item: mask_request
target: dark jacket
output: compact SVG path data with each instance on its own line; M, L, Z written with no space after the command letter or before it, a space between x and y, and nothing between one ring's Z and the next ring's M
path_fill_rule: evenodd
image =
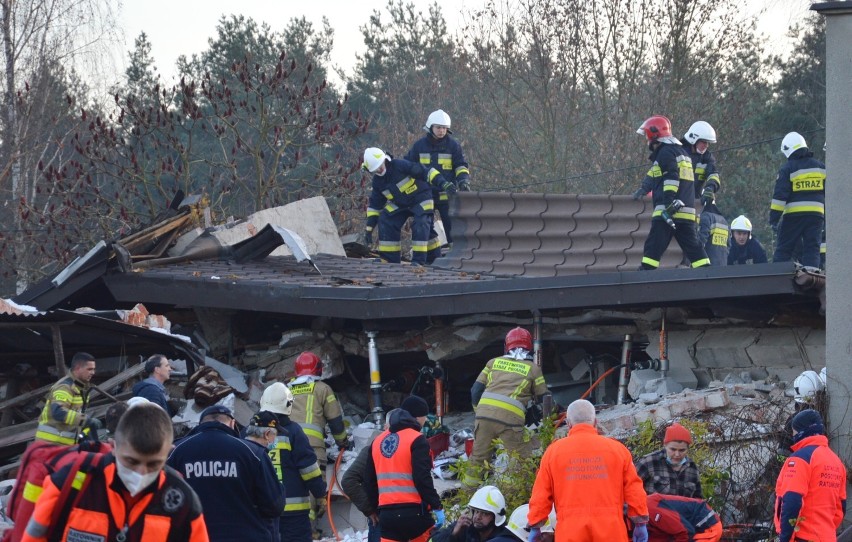
M755 264L768 262L766 251L759 241L752 236L742 247L732 239L730 245L728 256L728 265Z
M676 221L692 222L694 228L695 216L694 201L695 197L694 184L694 174L691 160L686 150L680 145L672 143L661 143L651 154L649 158L653 164L642 183L642 188L653 192L652 196L654 207L651 220L663 220L662 213L676 198L686 205L671 217Z
M728 258L729 250L728 246L730 234L728 222L721 214L718 209L714 204L710 203L704 207L700 215L699 229L698 236L700 244L704 247L706 253L712 265L717 266L726 266L728 263Z
M695 534L701 533L720 522L720 518L703 499L692 498L654 493L648 496L648 508L650 519L648 527L650 541L687 541L692 540Z
M353 504L361 513L368 517L377 511L378 506L376 501L371 501L364 486L366 481L366 472L368 468L368 460L371 454L372 445L368 445L361 450L345 472L341 481L342 489Z
M373 227L378 223L379 213L384 212L392 215L404 209L409 211L416 215L433 213L434 204L432 193L432 182L437 188L447 181L435 168L427 168L418 163L400 159L392 159L386 162L386 172L383 176L374 175L372 179L372 190L369 200L367 212L367 227Z
M412 460L411 473L415 487L420 495L423 504L428 506L428 510L442 510L442 503L434 486L431 474L432 464L432 458L429 444L424 435L419 435L411 445L411 454ZM367 458L367 465L365 469L364 490L370 503L378 503L378 484L376 476L376 469L371 452ZM398 410L391 415L389 426L390 432L397 432L407 428L415 429L419 432L422 428L415 418L406 411Z
M427 168L433 168L442 174L445 179L456 184L464 180L469 180L469 169L460 144L448 134L439 140L428 134L417 140L404 158L408 161L418 163ZM447 195L438 187L433 187L433 197L439 197L447 200Z
M272 540L272 534L268 528L268 518L278 518L284 506L284 489L277 479L270 463L261 450L247 441L238 438L228 426L216 421L208 421L200 424L176 444L167 461L168 465L181 473L186 481L200 497L211 541L216 542L252 540Z
M486 539L481 540L477 531L472 527L463 528L457 536L453 536L453 530L457 522L455 521L436 531L432 535L432 542L517 542L517 538L504 526L495 528L493 532Z
M823 163L813 157L813 153L806 148L802 148L791 154L787 161L779 170L771 203L770 218L770 224L777 224L780 220L782 215L805 216L809 215L824 216L826 171Z
M165 388L162 383L152 377L149 377L137 383L132 387L132 392L134 397L141 397L160 406L171 416L177 414L168 406L168 397Z
M693 164L694 176L695 180L694 189L695 199L700 198L705 187L709 188L714 194L718 194L721 184L720 176L716 164L716 160L708 148L703 155L694 151L694 146L684 139L681 139L681 143L687 151Z
M310 499L309 494L318 499L326 496L326 484L323 479L317 460L317 456L302 428L287 416L278 414L279 426L276 447L268 451L277 479L281 481L286 489L286 497L282 515L308 515L310 511Z

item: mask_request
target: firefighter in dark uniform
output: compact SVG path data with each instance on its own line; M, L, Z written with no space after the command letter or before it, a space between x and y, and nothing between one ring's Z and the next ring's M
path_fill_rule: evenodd
M765 250L759 241L752 236L752 222L744 215L740 215L733 220L730 225L731 233L731 240L728 258L728 265L735 265L766 263L768 262Z
M394 159L377 148L367 148L364 153L363 168L373 174L372 188L367 211L366 243L372 246L372 231L379 224L379 252L383 260L393 263L400 263L401 244L401 230L408 218L412 218L411 232L412 240L412 263L422 265L426 264L434 211L432 192L433 186L451 193L456 191L455 185L445 179L443 175L434 168L426 168L420 164L400 159Z
M709 149L709 144L716 144L716 133L713 127L705 121L695 121L690 127L681 142L689 154L693 164L694 178L694 193L695 199L700 199L703 206L714 202L721 185L720 176L716 166L715 158Z
M286 496L284 508L279 521L279 530L282 542L310 542L313 537L311 521L311 494L316 500L317 504L321 506L325 503L326 493L326 486L319 468L316 455L307 437L301 427L290 419L294 400L292 392L284 383L276 382L269 386L262 395L260 403L260 410L273 413L277 416L279 424L275 447L268 452L278 479L284 484Z
M365 471L364 489L369 501L377 504L382 541L426 542L430 538L432 526L440 527L445 521L441 500L434 487L431 474L432 460L429 444L421 430L428 413L428 406L422 398L410 395L404 400L399 409L390 416L389 428L373 440ZM435 514L435 521L431 513Z
M728 264L729 242L730 231L728 223L715 204L712 201L705 204L700 215L698 236L699 238L699 243L703 246L708 258L713 266L725 266Z
M644 253L640 269L647 270L657 269L663 254L674 236L693 268L708 266L710 262L703 248L698 241L695 225L696 219L695 208L690 206L694 200L694 176L691 160L678 139L673 137L669 119L663 116L655 115L647 119L636 132L646 136L651 154L649 158L653 163L640 190L633 194L635 199L642 197L641 191L647 186L652 186L654 210L652 216L651 228L644 247Z
M825 183L826 177L825 164L814 158L803 136L795 132L789 132L782 141L781 150L787 158L787 162L779 170L771 203L769 223L778 237L773 262L790 261L797 243L802 242L801 265L817 270L820 265L820 249L825 213Z
M445 179L455 184L460 191L470 191L470 174L468 165L459 142L451 137L451 119L447 113L440 109L429 114L423 129L428 133L415 143L404 158L410 161L419 163L428 168L432 168L443 174ZM440 214L445 232L448 245L452 245L453 241L451 220L449 214L449 196L447 192L433 187L433 197L436 209ZM430 246L429 256L436 255L437 233L433 232L430 240L434 246Z

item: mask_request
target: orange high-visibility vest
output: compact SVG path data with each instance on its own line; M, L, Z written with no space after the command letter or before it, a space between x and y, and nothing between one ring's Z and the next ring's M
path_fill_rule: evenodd
M413 428L406 428L396 432L391 432L387 430L381 434L372 443L372 457L375 467L378 486L378 506L384 506L398 504L418 504L423 501L413 481L411 445L422 434Z

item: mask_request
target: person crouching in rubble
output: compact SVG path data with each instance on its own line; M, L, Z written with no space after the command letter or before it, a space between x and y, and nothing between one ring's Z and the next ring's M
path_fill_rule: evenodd
M793 453L785 462L778 476L775 489L776 499L774 514L774 522L779 542L836 540L836 532L843 520L846 510L846 491L847 477L846 468L837 455L829 448L822 416L816 410L808 409L797 414L792 421L793 444L791 448Z
M505 498L497 487L489 485L481 488L475 492L468 504L468 508L457 520L432 534L432 542L516 542L511 532L504 526L506 521Z
M506 527L521 542L528 542L530 538L531 527L529 526L527 518L529 510L529 504L527 503L516 508L511 515ZM548 518L540 528L540 538L535 542L553 542L555 537L556 514L555 509L549 514Z
M477 487L483 478L483 467L486 461L490 461L495 449L494 440L499 438L507 452L528 453L530 446L524 439L525 416L528 402L541 397L547 392L545 380L540 367L532 360L532 335L525 329L518 327L508 332L505 339L503 356L489 360L471 388L471 398L475 413L474 440L471 456L462 480L469 487Z
M678 423L672 423L665 432L663 449L649 454L636 461L636 470L643 481L646 494L659 493L694 498L703 498L698 467L688 456L689 447L692 443L692 437L688 429Z

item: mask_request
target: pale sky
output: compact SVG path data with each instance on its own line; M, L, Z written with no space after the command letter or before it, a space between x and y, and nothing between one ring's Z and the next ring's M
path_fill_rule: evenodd
M282 30L291 18L305 16L317 29L321 28L322 17L326 15L334 29L334 48L331 55L333 64L343 68L350 74L356 61L356 53L363 53L364 45L359 27L367 23L370 14L375 10L380 10L385 18L388 0L243 0L125 0L119 19L125 38L125 47L114 63L121 76L127 63L127 52L132 50L135 38L144 30L152 44L152 54L161 75L167 83L176 75L175 64L180 53L189 56L207 49L207 39L214 34L216 25L222 15L241 14L258 22L266 22L275 30ZM744 0L743 15L759 15L759 31L768 34L773 50L789 49L785 35L789 26L808 14L809 0ZM454 0L439 2L451 36L464 22L464 12L486 5L487 0ZM414 5L424 13L428 13L429 0L413 0Z

